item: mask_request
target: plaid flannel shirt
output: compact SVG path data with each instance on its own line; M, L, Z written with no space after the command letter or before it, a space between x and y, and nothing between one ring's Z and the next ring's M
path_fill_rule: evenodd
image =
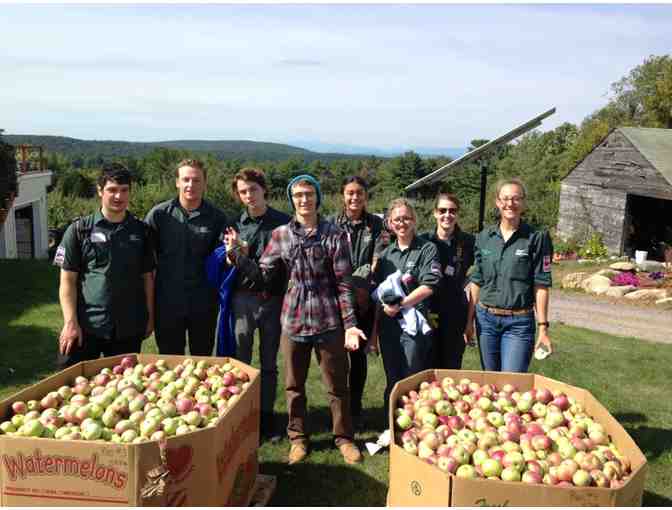
M244 254L237 254L237 266L247 277L265 286L272 282L276 270L283 264L287 267L289 276L288 289L283 302L281 321L283 329L288 335L301 337L316 335L342 327L346 329L356 326L354 307L354 296L350 278L352 273L347 235L341 228L320 218L318 222L318 229L307 236L303 227L294 220L273 230L270 240L257 264Z

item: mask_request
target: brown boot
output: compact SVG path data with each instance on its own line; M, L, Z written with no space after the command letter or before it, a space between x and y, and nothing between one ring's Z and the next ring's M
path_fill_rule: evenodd
M292 443L290 449L288 457L288 464L292 465L300 462L305 459L308 453L308 447L307 443L298 441Z
M338 447L346 463L351 464L355 464L362 461L362 456L359 449L355 444L351 442L346 442L348 443L343 443Z

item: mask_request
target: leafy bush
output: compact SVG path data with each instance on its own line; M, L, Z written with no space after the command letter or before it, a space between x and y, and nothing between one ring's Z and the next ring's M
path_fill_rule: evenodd
M580 249L579 242L575 238L571 238L566 240L560 239L554 240L553 244L554 252L558 254L565 255L573 253L578 253Z
M614 276L611 280L614 285L619 286L633 286L638 287L640 282L636 274L628 271L623 271Z
M69 170L59 179L57 187L64 196L83 198L91 198L95 196L95 181L79 170Z
M594 259L603 258L608 255L608 250L604 244L602 234L594 232L579 250L579 257L586 259Z

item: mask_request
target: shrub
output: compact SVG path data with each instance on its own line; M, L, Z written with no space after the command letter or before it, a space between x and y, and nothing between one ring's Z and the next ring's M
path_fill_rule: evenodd
M579 250L579 257L586 259L594 259L603 258L608 255L608 251L605 245L604 245L602 236L600 233L594 232Z
M578 253L580 248L578 241L574 237L566 240L560 239L554 241L554 253L565 255L574 253Z

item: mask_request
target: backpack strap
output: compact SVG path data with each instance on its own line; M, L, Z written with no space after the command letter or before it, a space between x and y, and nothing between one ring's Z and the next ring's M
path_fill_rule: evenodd
M79 245L81 246L86 238L90 235L92 228L92 220L90 216L86 216L84 217L78 217L73 220L71 224L74 224L76 236Z

